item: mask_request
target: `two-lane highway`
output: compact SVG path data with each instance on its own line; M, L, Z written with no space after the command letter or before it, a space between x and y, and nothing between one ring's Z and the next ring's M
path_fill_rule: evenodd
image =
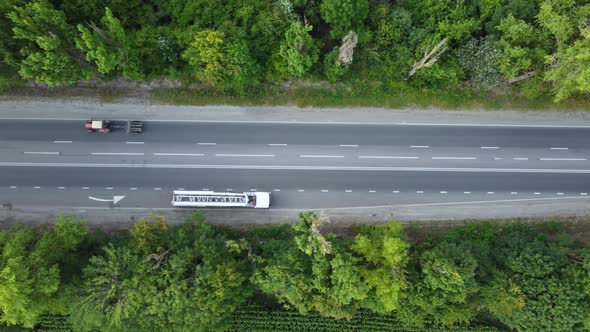
M436 202L560 199L586 197L590 191L590 128L491 126L378 125L259 123L146 122L143 135L126 134L122 128L109 134L88 134L83 127L84 121L62 120L0 120L0 203L16 206L106 206L87 197L127 196L120 203L120 207L169 207L171 190L182 188L189 190L246 191L254 189L273 192L273 208L317 208L388 205Z

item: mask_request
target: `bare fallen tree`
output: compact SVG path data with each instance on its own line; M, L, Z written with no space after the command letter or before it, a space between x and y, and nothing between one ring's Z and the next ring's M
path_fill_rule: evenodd
M338 61L343 64L350 65L353 60L353 52L358 42L358 37L356 33L351 30L342 40L342 44L339 49Z
M411 77L415 74L417 70L430 67L437 62L439 58L448 48L446 45L448 41L448 38L445 38L429 51L431 52L425 51L424 56L421 60L417 61L412 67L409 73L407 78Z
M520 75L516 76L511 79L507 80L509 84L513 84L521 81L526 80L536 75L536 71L534 69L533 71L527 72Z

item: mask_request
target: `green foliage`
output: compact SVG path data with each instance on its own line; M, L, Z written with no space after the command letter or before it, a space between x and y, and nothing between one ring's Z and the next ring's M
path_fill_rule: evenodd
M204 30L195 34L194 39L187 50L183 54L183 58L189 63L192 73L197 80L201 81L210 86L216 86L222 78L223 65L224 55L222 49L225 36L222 32L210 30Z
M130 242L122 246L107 245L103 255L92 257L84 272L84 286L76 291L69 309L74 330L87 331L98 329L105 331L143 331L147 330L170 331L204 331L219 328L224 325L229 314L245 301L251 291L244 284L248 278L248 266L242 251L226 244L227 240L210 225L204 224L197 216L183 225L170 230L162 218L155 218L155 222L141 221L134 226Z
M336 46L332 51L325 56L324 63L324 74L328 80L333 83L339 81L343 78L350 73L350 69L348 65L342 63L342 62L338 61L339 50Z
M76 45L80 50L86 54L86 59L95 63L99 72L106 75L113 73L120 74L128 78L135 79L140 78L137 56L131 38L128 37L119 20L113 16L111 10L107 7L105 10L105 16L101 18L102 28L90 23L90 29L79 23L77 27L81 34L76 40Z
M365 281L373 293L367 300L364 306L376 312L385 313L398 309L400 294L406 287L405 268L408 262L408 250L410 245L402 239L402 228L400 223L396 221L392 221L380 226L366 226L361 228L351 247L353 251L359 254L364 262L365 269L363 269L361 273Z
M541 33L530 24L509 14L508 17L502 20L499 26L495 27L501 32L501 36L496 46L503 52L499 59L500 70L506 77L510 79L528 71L541 69L544 63L544 58L547 53L543 41L547 36Z
M545 73L545 80L552 82L554 86L555 100L559 101L563 100L576 93L586 93L590 92L590 28L583 28L581 31L581 38L575 41L573 45L560 48L556 53L547 59L551 65L549 70Z
M343 37L350 31L357 31L362 25L368 14L368 0L322 0L321 7L321 16L326 22L330 24L330 33L333 38L338 39Z
M502 75L499 70L499 59L501 52L495 48L493 39L488 37L480 40L473 39L456 51L458 61L468 74L470 78L470 82L473 88L477 90L488 90L498 85L502 82Z
M76 222L73 218L64 216L56 220L55 230L38 232L29 226L17 224L6 230L0 231L0 294L0 322L12 325L20 324L26 327L33 327L38 321L40 315L47 312L64 312L59 300L59 294L63 287L60 279L68 277L61 274L60 265L73 255L78 246L87 234L81 223Z
M91 78L92 72L80 53L74 47L74 29L67 22L64 13L54 9L50 3L45 0L36 0L21 6L15 6L13 11L8 14L13 24L13 37L27 42L20 50L21 59L19 73L24 79L33 79L39 83L44 83L50 86L57 86L72 83L76 81Z
M313 39L308 33L313 29L308 25L304 25L298 21L292 23L285 33L284 39L280 46L275 64L275 68L277 72L287 77L294 77L299 78L305 75L314 64L318 61L319 55L319 50Z

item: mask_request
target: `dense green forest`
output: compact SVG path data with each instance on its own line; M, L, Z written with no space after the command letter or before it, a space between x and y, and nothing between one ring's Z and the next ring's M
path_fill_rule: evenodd
M53 86L61 86L91 79L110 80L121 77L133 80L169 79L213 93L248 95L262 94L272 85L298 80L339 82L354 94L359 89L372 89L384 94L402 94L412 91L442 91L476 95L489 91L510 91L531 99L550 96L556 101L587 94L590 90L590 0L232 0L2 0L0 4L0 79L4 84L17 82L16 77Z
M179 225L169 225L161 216L135 222L128 232L107 234L99 230L89 231L85 223L68 216L58 217L54 227L34 228L20 223L0 232L0 324L50 331L242 331L246 330L271 331L469 331L515 330L520 331L582 331L590 328L590 254L586 248L566 235L561 224L551 223L542 230L523 223L508 224L474 223L426 236L412 237L395 221L380 225L363 225L340 236L323 231L324 216L309 212L300 214L299 221L291 226L256 227L240 230L215 227L204 222L200 214Z

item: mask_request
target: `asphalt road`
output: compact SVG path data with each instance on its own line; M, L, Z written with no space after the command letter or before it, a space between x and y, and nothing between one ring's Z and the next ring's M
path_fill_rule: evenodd
M590 152L588 141L590 129L580 128L461 126L310 124L291 124L146 122L144 135L128 135L121 128L110 134L87 134L81 121L0 120L0 203L16 206L105 206L104 202L95 201L87 197L106 199L116 195L125 195L120 207L168 207L172 190L182 188L189 190L247 191L253 189L273 192L273 208L320 208L382 205L555 198L586 196L590 190Z

